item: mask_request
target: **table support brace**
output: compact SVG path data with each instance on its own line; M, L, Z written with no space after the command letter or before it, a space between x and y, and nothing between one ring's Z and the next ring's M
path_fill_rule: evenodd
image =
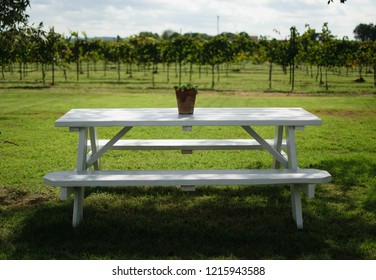
M88 168L96 162L97 162L100 157L116 143L122 137L133 128L131 127L125 127L122 129L109 141L100 149L95 153L93 152L92 156L90 158L87 162L87 168Z
M288 162L283 155L279 152L273 147L266 142L258 133L249 126L242 126L243 129L251 136L265 149L279 162L286 168L288 168Z

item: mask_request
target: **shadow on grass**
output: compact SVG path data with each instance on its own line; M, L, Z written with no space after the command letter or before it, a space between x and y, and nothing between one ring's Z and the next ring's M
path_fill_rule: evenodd
M375 221L368 221L359 217L355 218L345 214L341 209L332 206L330 201L335 195L326 185L318 188L318 198L311 200L303 199L303 215L305 219L305 229L297 230L292 217L288 187L231 187L227 188L205 187L199 188L193 193L185 193L176 188L146 188L98 189L88 190L85 203L83 223L74 230L71 225L72 200L66 202L48 203L39 207L25 220L21 231L15 234L12 252L8 258L15 259L365 259L376 257L368 252L373 248L364 249L366 239L375 242Z
M0 221L5 221L4 228L16 227L10 238L0 240L0 257L10 259L376 259L376 210L375 160L370 157L361 159L348 157L344 159L339 157L321 162L313 167L327 170L333 175L333 181L329 184L317 186L316 198L312 199L303 198L304 230L297 230L291 216L291 206L288 187L253 186L219 187L200 187L194 192L187 193L173 187L162 187L148 188L134 187L110 189L106 188L87 189L84 210L84 219L81 225L74 230L71 225L72 207L72 199L66 202L54 201L50 198L38 197L31 199L26 193L7 190L0 198L0 202L8 208L0 208L1 217ZM15 203L21 200L25 203Z

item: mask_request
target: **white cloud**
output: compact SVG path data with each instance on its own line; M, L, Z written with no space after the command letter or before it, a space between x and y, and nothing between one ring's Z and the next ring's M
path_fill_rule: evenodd
M296 26L300 33L305 32L305 23L320 31L324 22L328 22L333 34L341 38L346 35L352 38L353 29L360 23L374 23L376 11L374 0L350 0L345 4L340 4L339 0L327 6L327 0L261 0L257 1L241 0L181 0L177 1L165 0L39 0L33 0L28 11L30 17L29 21L37 23L42 21L46 27L54 26L57 32L68 34L69 30L78 31L84 31L90 36L129 36L144 31L149 31L161 34L164 30L169 29L185 32L200 32L215 35L217 31L217 16L219 16L219 32L239 32L244 31L253 35L267 35L275 37L280 36L272 30L277 29L283 38L289 35L290 26Z

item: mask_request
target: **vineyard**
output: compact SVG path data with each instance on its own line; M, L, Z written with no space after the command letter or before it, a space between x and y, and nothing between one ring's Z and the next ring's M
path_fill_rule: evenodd
M376 85L376 41L353 41L345 38L340 40L333 35L325 23L320 34L308 26L304 34L300 35L293 26L289 38L282 40L262 38L256 39L243 32L238 34L226 33L216 36L210 36L203 34L180 34L171 32L162 36L147 32L127 38L118 37L112 40L107 40L96 38L88 38L85 33L72 32L66 37L54 32L53 27L47 32L43 31L42 26L26 28L16 33L2 33L0 39L1 72L0 87L9 87L13 85L53 86L58 83L115 83L135 86L135 80L140 88L150 87L155 88L170 88L174 85L189 82L198 84L201 89L298 92L374 92Z

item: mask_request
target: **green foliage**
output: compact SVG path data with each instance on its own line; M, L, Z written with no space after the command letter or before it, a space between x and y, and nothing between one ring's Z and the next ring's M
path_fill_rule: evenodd
M26 24L29 16L25 13L26 9L30 4L30 0L2 0L0 3L0 34L6 31L11 30L15 28L20 24Z
M242 65L251 61L258 65L268 60L271 68L273 63L281 66L285 72L290 66L290 85L293 92L295 83L294 72L296 67L317 66L320 70L320 84L323 84L322 75L323 70L327 78L327 71L336 67L346 67L350 69L367 65L374 67L375 53L370 42L350 41L345 38L338 40L330 31L327 23L324 23L321 34L316 33L314 29L308 28L303 35L299 35L295 27L290 28L290 36L285 40L268 39L262 38L258 41L252 38L245 33L233 34L226 33L209 38L198 34L187 34L181 35L177 33L166 34L161 38L147 32L124 39L118 37L113 41L105 41L87 38L85 33L72 32L66 39L51 28L48 33L42 30L42 25L29 27L17 32L8 32L0 33L0 50L2 74L4 80L6 68L18 63L20 68L32 63L42 63L42 76L46 76L44 69L47 65L63 67L66 72L70 63L75 62L76 80L79 81L83 69L82 62L86 63L88 77L90 64L95 64L99 61L112 62L117 64L118 82L122 80L121 75L122 67L127 67L126 71L131 78L133 66L149 70L152 74L152 87L157 83L154 74L159 72L158 64L166 65L168 69L175 64L176 74L181 85L184 65L189 65L189 81L192 81L193 69L196 65L199 69L204 66L211 66L211 89L220 81L220 68L237 64L240 71ZM272 71L270 71L269 82L271 89ZM170 81L170 72L167 70L167 81ZM329 91L328 80L326 79L326 90ZM24 78L20 70L20 79Z
M364 24L362 23L358 25L357 25L354 30L355 38L362 41L376 41L376 25L372 24L373 23L368 24Z
M199 86L198 85L194 85L190 83L186 83L188 84L182 84L179 86L174 86L175 91L176 90L179 90L180 92L184 92L184 91L193 89L197 91Z

